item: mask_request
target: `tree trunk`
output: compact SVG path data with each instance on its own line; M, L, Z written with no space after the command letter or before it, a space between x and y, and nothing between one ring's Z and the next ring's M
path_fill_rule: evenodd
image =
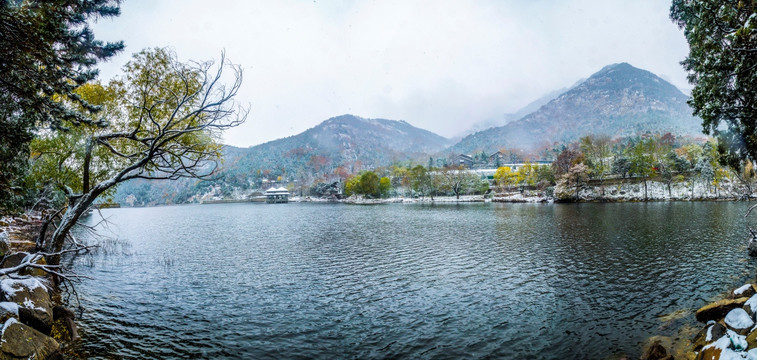
M63 215L60 222L53 233L51 241L46 247L48 252L54 253L59 252L63 249L66 238L70 231L76 224L79 219L86 211L89 207L101 193L111 186L107 186L102 188L96 187L89 192L82 195L79 199L74 202L70 200L67 210ZM46 259L47 263L51 265L60 265L60 255L53 255Z
M649 200L648 199L647 182L646 178L645 176L643 183L644 181L645 197L645 201Z
M578 181L576 181L576 185L575 200L577 203L579 200L579 191L580 187Z
M93 141L92 137L87 139L87 143L85 149L85 156L83 165L82 194L89 192L90 184L90 170L91 156L93 145Z

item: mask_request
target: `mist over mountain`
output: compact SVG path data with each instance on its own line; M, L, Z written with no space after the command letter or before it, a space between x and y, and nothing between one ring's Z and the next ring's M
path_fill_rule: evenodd
M701 120L692 116L692 112L686 101L688 97L673 85L648 71L636 68L626 63L608 65L587 79L520 119L499 127L487 129L467 136L447 151L454 153L473 153L479 151L491 152L503 148L533 149L559 142L571 142L589 134L604 134L612 136L631 136L648 132L669 132L679 135L701 135Z
M559 96L583 82L586 79L582 79L571 86L548 92L548 93L529 103L524 107L513 113L506 113L499 117L489 118L479 121L471 125L467 130L452 138L455 142L459 142L464 137L490 128L504 126L511 122L518 120L531 113L536 111L540 108Z

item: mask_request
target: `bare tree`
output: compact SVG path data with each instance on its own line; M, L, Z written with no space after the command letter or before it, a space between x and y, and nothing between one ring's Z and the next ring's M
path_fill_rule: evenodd
M81 133L82 141L74 142L74 146L84 147L80 158L73 160L74 168L80 170L81 178L71 183L60 182L56 185L65 192L67 204L58 224L49 240L38 243L38 249L47 251L49 264L57 265L70 231L99 196L113 189L119 184L132 179L153 179L206 178L215 173L220 155L220 132L245 122L249 110L235 105L234 98L241 86L242 72L240 67L230 64L223 56L217 65L212 62L185 64L178 62L174 54L164 49L150 49L136 54L133 61L126 65L124 77L112 81L107 88L95 85L81 95L105 99L100 105L109 108L104 112L110 125L103 129L92 129ZM232 79L229 85L223 83L226 68L232 71Z

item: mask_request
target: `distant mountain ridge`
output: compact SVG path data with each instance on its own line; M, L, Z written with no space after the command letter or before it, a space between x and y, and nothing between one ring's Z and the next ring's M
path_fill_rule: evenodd
M244 156L249 157L253 169L277 169L285 166L287 172L291 173L298 170L314 170L318 172L324 166L333 169L340 166L361 167L371 168L386 165L394 161L400 161L437 152L450 145L449 140L432 132L415 127L404 121L381 119L369 119L347 114L331 118L300 134L272 141L249 148ZM316 159L321 165L312 164Z
M621 63L606 66L581 83L519 120L469 135L447 150L453 153L473 153L477 151L491 152L503 148L533 149L559 142L570 142L589 134L604 134L612 136L631 136L647 132L669 132L680 135L701 135L701 121L691 115L691 110L686 101L688 97L673 85L648 71L636 68L627 63Z

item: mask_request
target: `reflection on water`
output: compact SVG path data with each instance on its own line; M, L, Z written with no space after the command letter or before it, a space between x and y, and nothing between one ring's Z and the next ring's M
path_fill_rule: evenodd
M623 353L638 357L641 344L650 335L675 336L679 327L695 323L691 311L720 293L751 278L754 262L746 259L743 213L747 203L641 203L637 204L499 204L348 206L335 204L233 204L105 210L117 237L132 244L128 251L96 255L95 260L76 259L76 272L96 278L78 286L84 311L80 324L84 338L80 350L90 355L117 358L539 358L602 358Z

